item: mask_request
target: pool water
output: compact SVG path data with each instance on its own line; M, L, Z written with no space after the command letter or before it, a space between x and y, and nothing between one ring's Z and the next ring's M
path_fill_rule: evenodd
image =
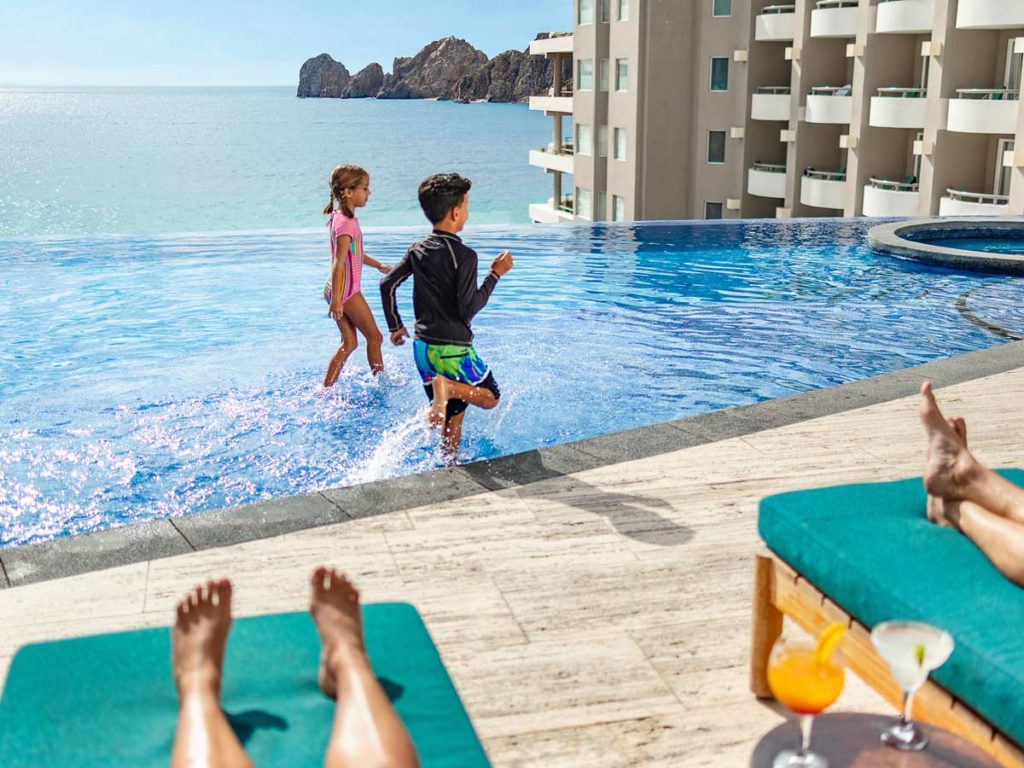
M1024 234L1020 237L950 237L946 238L926 236L921 238L911 238L930 245L947 248L1002 254L1024 254Z
M426 470L440 465L436 439L425 427L426 403L408 346L385 350L386 375L371 377L362 346L351 359L337 387L324 391L319 384L339 338L320 295L329 263L325 231L319 229L270 232L0 240L0 545L20 544L142 520L184 514ZM872 255L864 241L872 221L808 220L551 227L486 227L466 231L466 241L481 252L481 275L500 248L511 247L517 262L474 323L478 350L493 370L504 394L497 410L466 415L462 461L498 456L843 383L1003 342L1005 338L971 321L955 307L965 294L972 314L1024 329L1021 282L1009 277L961 273ZM393 264L423 229L366 229L366 252ZM366 270L363 291L381 323L374 272ZM411 280L398 291L404 317L411 327Z

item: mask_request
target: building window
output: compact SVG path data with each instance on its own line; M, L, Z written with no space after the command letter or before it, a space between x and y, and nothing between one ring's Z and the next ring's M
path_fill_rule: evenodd
M599 90L606 93L609 89L609 59L601 59L599 65Z
M597 129L597 153L598 157L605 158L608 156L608 133L606 125L599 125Z
M576 151L578 155L590 156L593 154L592 141L592 133L591 126L582 124L577 124L576 129Z
M589 59L580 59L578 62L578 90L583 91L593 91L593 60Z
M626 160L626 130L623 128L614 128L614 141L613 158L616 160Z
M611 0L601 0L601 11L600 18L601 22L608 23L611 19Z
M616 91L628 91L628 59L616 59Z
M625 209L625 199L621 196L613 195L612 202L612 221L619 222L625 221L626 216Z
M727 17L731 16L732 10L732 0L713 0L713 17Z
M729 59L726 57L711 57L711 64L710 90L714 92L723 92L728 90L729 70Z
M593 216L592 214L591 193L589 189L576 187L576 215L581 218L592 220Z
M577 22L579 25L590 24L594 22L594 0L578 0L578 11Z
M618 21L628 21L630 16L630 0L618 0L618 12L617 17Z
M720 164L725 163L726 139L726 132L713 130L708 132L707 163Z
M722 219L723 215L723 202L705 202L705 219Z
M605 220L607 217L607 193L603 191L598 193L597 198L597 208L595 212L595 216L596 220Z

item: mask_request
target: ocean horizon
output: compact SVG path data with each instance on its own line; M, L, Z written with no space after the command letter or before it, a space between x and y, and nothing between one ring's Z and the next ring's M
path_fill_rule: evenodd
M0 86L0 238L101 234L105 235L301 229L323 225L329 173L335 164L348 161L364 166L371 175L372 198L359 215L364 227L412 227L426 225L415 196L418 183L431 172L456 171L472 179L471 225L529 224L528 205L551 196L547 175L528 164L528 151L550 141L549 121L523 104L458 103L430 100L316 99L295 97L295 86L49 86Z

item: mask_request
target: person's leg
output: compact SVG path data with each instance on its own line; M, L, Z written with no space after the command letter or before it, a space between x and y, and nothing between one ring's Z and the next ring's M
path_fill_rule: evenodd
M968 450L964 442L943 416L933 395L930 382L925 381L921 389L920 418L928 435L928 461L924 479L926 491L931 495L940 497L948 501L970 501L999 516L1024 525L1024 491L979 462Z
M443 376L436 376L432 381L434 396L428 417L428 421L431 428L442 427L446 419L446 411L448 400L455 398L484 409L492 409L498 405L499 398L491 389L478 385L471 385L453 380Z
M927 499L927 516L930 521L944 527L959 529L959 509L960 501L943 499L942 497L928 494ZM958 417L948 417L945 421L967 447L967 431L965 419ZM927 457L930 461L930 446Z
M383 337L376 323L372 312L361 293L356 293L345 303L346 315L353 324L363 335L366 340L368 363L372 372L376 374L382 372L384 368L382 351Z
M957 520L960 530L976 544L1002 574L1019 586L1024 587L1024 526L1010 519L994 514L977 504L969 501L957 502Z
M335 569L319 566L312 574L311 613L322 643L321 660L318 681L325 694L337 699L334 721L325 759L325 768L417 768L419 762L409 735L375 676L364 648L359 593L343 574Z
M461 432L462 424L465 414L465 410L445 418L444 427L442 433L442 448L445 458L448 463L453 463L456 461L461 441Z
M358 345L355 329L347 315L336 321L341 337L341 343L331 360L325 375L324 386L329 387L333 386L339 377L344 364Z
M171 768L251 768L252 764L230 726L220 706L220 696L224 651L231 620L231 586L229 580L209 581L188 594L178 603L172 634L172 667L180 704L179 717L172 752Z

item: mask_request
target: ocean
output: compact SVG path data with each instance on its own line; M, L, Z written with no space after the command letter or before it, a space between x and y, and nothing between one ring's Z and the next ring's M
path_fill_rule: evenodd
M434 101L297 99L294 87L0 87L0 238L92 234L149 234L178 232L293 229L320 226L330 170L340 162L353 162L370 171L373 196L359 216L364 226L424 226L416 197L417 185L429 173L452 170L472 178L471 224L529 223L528 204L549 198L551 186L544 172L528 164L528 151L550 141L550 121L524 104L458 104Z

